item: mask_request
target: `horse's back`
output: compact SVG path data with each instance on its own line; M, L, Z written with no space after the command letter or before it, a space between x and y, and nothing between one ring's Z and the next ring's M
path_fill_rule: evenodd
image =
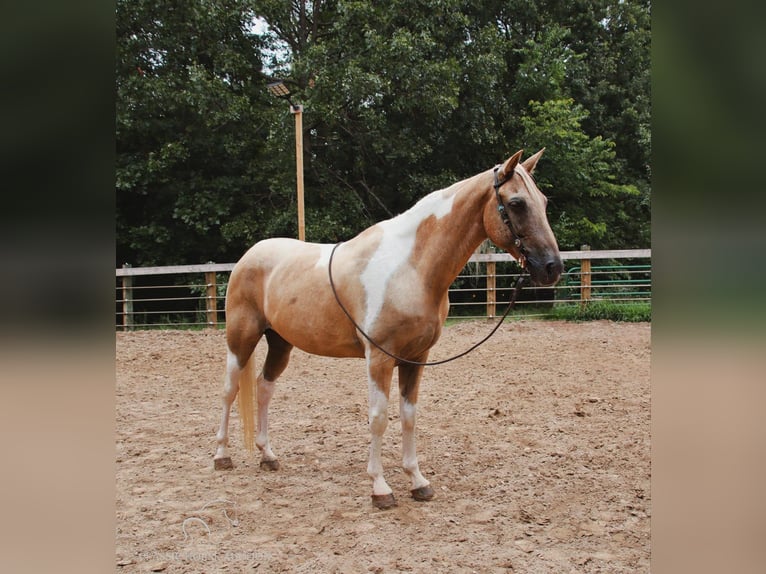
M273 269L288 260L293 263L311 256L315 258L322 248L321 244L304 242L295 239L278 237L265 239L254 244L240 259L236 264L232 273L253 269L268 271Z
M266 314L269 300L279 300L278 294L287 288L303 281L316 265L322 250L322 244L308 243L288 238L269 238L256 243L239 259L231 273L227 295L227 313L230 306L241 305L245 301L258 308L261 313Z

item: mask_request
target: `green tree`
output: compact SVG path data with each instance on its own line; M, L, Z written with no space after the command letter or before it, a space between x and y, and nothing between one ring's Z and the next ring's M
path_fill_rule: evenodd
M250 201L253 191L265 185L257 162L269 133L268 109L260 58L261 41L250 30L254 13L248 3L235 0L213 2L201 0L117 0L117 164L116 169L118 260L136 264L185 263L235 257L228 245L248 242L258 235L258 210Z
M274 235L296 236L295 182L293 118L285 103L269 97L264 87L271 77L285 78L297 102L304 104L304 151L307 240L334 241L350 237L370 224L403 211L424 194L492 166L520 148L548 148L538 172L540 183L551 196L550 215L563 247L644 247L649 239L650 170L649 105L649 3L645 0L478 0L394 0L384 5L363 0L134 0L118 0L117 127L118 260L138 264L235 260L252 241Z
M434 161L436 151L442 147L458 102L461 69L457 51L462 43L465 19L454 2L423 2L399 0L383 8L364 2L343 3L329 33L307 51L303 60L311 79L311 86L306 92L309 122L314 134L312 163L319 184L355 194L361 211L369 214L368 223L407 209L417 198L455 177L444 161Z
M614 143L599 136L591 138L581 129L588 112L570 99L541 102L529 101L529 113L521 118L526 146L532 149L546 147L537 176L539 188L549 196L549 214L554 232L562 249L578 249L584 242L594 248L621 247L625 245L621 224L627 217L625 200L640 193L634 185L618 183Z

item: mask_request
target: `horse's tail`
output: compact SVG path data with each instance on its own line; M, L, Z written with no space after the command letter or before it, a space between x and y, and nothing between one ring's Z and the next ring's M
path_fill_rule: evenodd
M256 400L255 369L255 352L253 352L240 373L239 382L239 392L237 396L239 413L242 424L244 445L248 451L253 452L255 448L255 432L254 405Z

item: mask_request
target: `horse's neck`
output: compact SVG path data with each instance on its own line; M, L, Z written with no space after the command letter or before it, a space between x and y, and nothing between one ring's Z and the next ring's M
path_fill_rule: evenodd
M402 248L406 242L411 245L410 261L435 289L446 291L476 249L487 236L483 224L483 212L487 199L487 174L479 174L445 189L434 192L423 198L409 210L394 218L380 224L384 229L384 235L388 233L400 238Z

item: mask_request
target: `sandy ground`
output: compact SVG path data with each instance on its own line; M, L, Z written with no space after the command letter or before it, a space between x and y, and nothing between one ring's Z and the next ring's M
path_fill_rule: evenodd
M212 470L225 356L223 332L148 331L116 334L116 572L402 572L633 573L650 571L650 324L580 323L524 321L506 324L487 344L456 362L426 369L419 399L418 444L420 467L437 492L432 502L417 502L408 496L409 480L400 467L401 441L397 401L392 397L383 455L386 477L400 504L390 511L375 510L370 501L371 483L366 473L368 446L366 379L363 360L320 358L294 350L290 365L278 382L271 409L271 439L282 468L276 472L260 471L257 458L243 449L240 423L235 406L231 426L232 471ZM447 327L429 359L441 359L467 348L490 330L491 324L476 320Z

